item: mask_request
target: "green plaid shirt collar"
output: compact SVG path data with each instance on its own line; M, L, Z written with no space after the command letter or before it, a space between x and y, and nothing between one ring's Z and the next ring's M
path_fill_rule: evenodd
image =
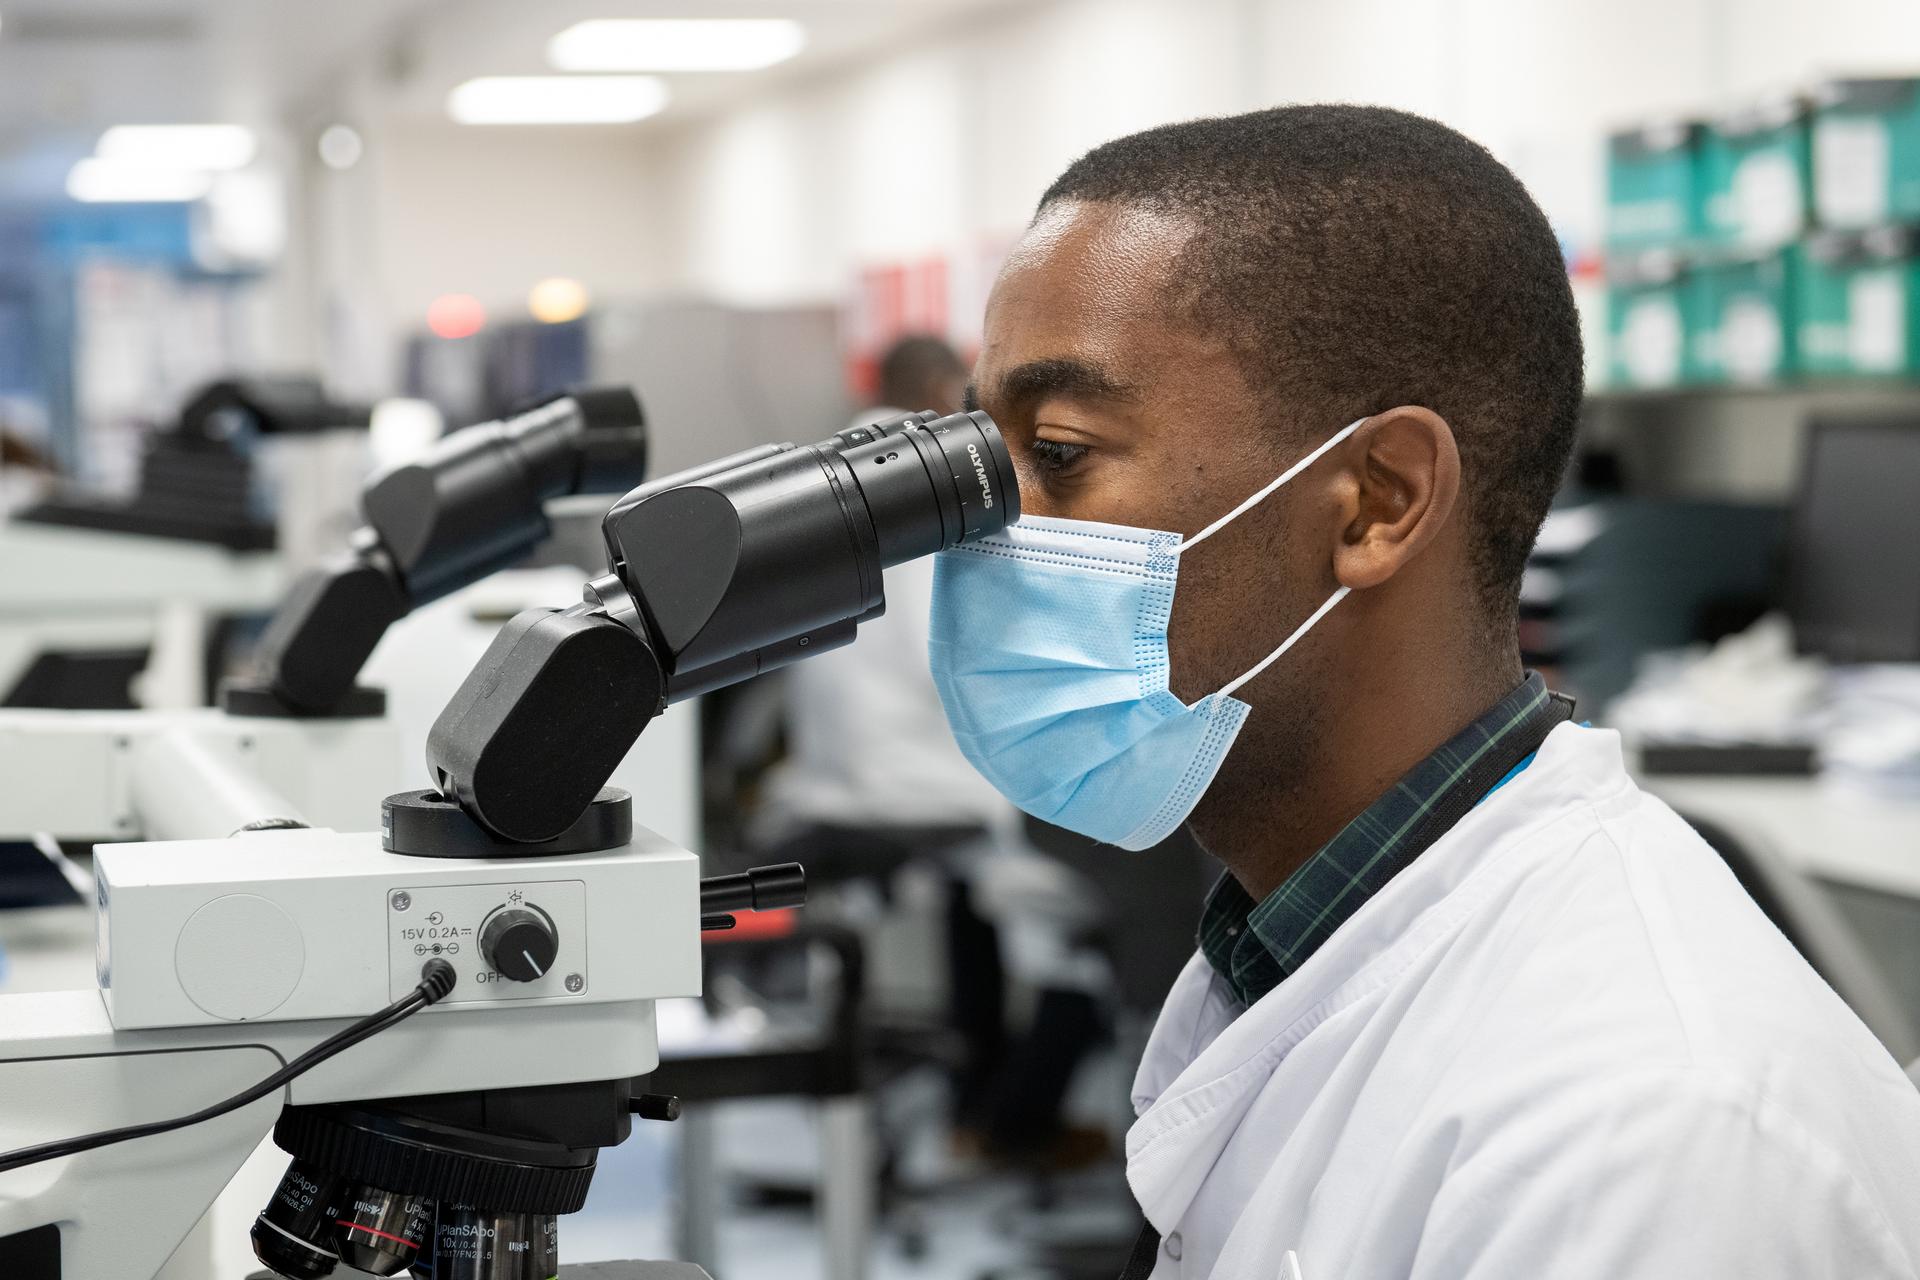
M1542 676L1531 672L1519 687L1415 767L1328 842L1258 905L1230 873L1223 875L1207 899L1200 927L1199 947L1239 1000L1250 1006L1292 973L1377 891L1424 850L1415 836L1423 818L1487 752L1527 729L1546 708L1550 696Z

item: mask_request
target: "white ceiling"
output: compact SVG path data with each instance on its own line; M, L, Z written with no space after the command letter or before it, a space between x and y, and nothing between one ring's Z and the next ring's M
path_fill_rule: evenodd
M111 124L231 120L263 127L324 115L327 104L353 84L356 101L403 115L443 118L446 91L472 75L544 73L547 38L587 17L794 17L806 23L810 45L796 60L762 72L671 76L674 101L664 120L710 111L777 81L847 63L969 14L1025 0L530 0L0 0L0 199L35 199L57 194L69 164L90 149L100 130Z
M390 24L431 8L424 0L21 0L0 0L0 198L35 199L58 194L71 161L90 150L100 131L110 124L232 120L259 126L274 123L287 99L313 91L362 48L377 43Z
M447 90L473 75L552 73L544 57L548 38L578 21L595 17L789 17L802 21L808 32L808 47L798 58L762 72L671 75L675 105L668 115L696 113L766 85L771 80L812 73L834 64L848 62L970 13L1032 0L757 0L542 0L461 0L434 7L432 23L421 22L399 45L407 74L395 85L396 105L412 114L441 116Z

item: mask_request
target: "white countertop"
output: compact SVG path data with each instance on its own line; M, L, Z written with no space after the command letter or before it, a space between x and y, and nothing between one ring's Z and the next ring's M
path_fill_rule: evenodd
M1920 900L1920 803L1859 794L1813 778L1656 776L1639 778L1641 785L1681 812L1715 822L1741 838L1765 840L1788 863L1808 876Z

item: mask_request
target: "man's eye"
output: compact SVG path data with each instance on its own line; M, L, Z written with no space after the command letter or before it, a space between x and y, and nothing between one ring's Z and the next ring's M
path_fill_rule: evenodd
M1046 439L1035 439L1031 446L1031 453L1041 470L1050 474L1060 474L1069 470L1090 452L1089 446Z

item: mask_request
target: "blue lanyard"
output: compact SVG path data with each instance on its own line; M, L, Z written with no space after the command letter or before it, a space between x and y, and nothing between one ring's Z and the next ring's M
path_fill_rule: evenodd
M1524 771L1534 760L1538 754L1537 749L1523 758L1491 787L1485 795L1481 797L1481 802L1496 792Z
M1481 802L1496 792L1528 768L1538 755L1537 749L1523 758L1490 788L1486 794L1481 797ZM1591 721L1580 721L1579 726L1585 728L1591 728Z

